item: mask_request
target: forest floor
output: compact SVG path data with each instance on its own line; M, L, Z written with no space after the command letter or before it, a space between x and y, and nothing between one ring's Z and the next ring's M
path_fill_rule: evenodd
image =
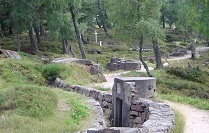
M209 131L209 111L205 110L201 110L187 105L176 103L169 101L163 101L172 107L173 109L177 110L181 113L182 113L185 119L185 126L184 133L208 133ZM121 77L121 74L124 74L130 72L128 71L124 71L126 72L122 72L114 73L104 74L107 81L100 84L101 87L108 88L112 88L112 87L114 83L114 78ZM189 51L188 54L185 55L181 57L171 57L170 60L177 60L186 59L191 57L191 53ZM205 51L209 50L209 47L204 47L200 46L202 47L196 47L197 56L201 56L199 55L204 51ZM145 72L145 70L143 66L142 65L142 69L137 71ZM150 67L149 67L150 70L154 68Z

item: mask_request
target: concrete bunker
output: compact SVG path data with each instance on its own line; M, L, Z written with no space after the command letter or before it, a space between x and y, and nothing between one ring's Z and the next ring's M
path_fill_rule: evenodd
M156 79L151 77L131 77L127 78L115 78L114 81L114 85L112 91L112 126L115 127L140 127L149 117L149 105L138 101L140 97L141 98L153 98L155 97L156 83Z
M92 88L76 85L69 85L65 83L65 82L58 78L55 80L54 84L56 87L60 87L65 91L72 91L92 98L99 102L99 105L95 107L97 108L100 106L102 112L98 113L102 116L110 116L110 120L111 124L106 125L107 121L103 121L102 117L97 118L95 126L85 130L83 133L169 133L174 124L174 120L175 116L169 105L149 99L155 97L156 82L155 78L139 77L134 77L130 78L116 78L113 87L113 93L96 90ZM147 93L139 93L140 91L143 92L145 91ZM136 85L141 83L141 86ZM141 98L140 95L143 97L145 98Z

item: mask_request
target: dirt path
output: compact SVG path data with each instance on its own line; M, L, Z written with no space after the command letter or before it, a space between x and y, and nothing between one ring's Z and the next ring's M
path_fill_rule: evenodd
M188 105L178 104L180 103L175 103L168 101L164 101L173 108L181 112L185 118L185 126L184 133L209 133L209 111L208 111L197 109ZM112 87L114 83L114 78L119 77L123 74L130 72L128 70L127 72L113 73L109 74L105 74L105 78L108 81L101 84L100 85L106 88L112 88ZM199 46L195 48L197 49L196 50L197 56L200 56L201 53L205 51L209 50L209 47ZM187 55L180 57L172 57L169 59L167 60L177 60L186 59L191 57L191 54L189 50ZM146 72L142 65L142 69L136 71ZM149 67L150 70L154 68Z
M163 101L172 107L173 108L179 111L184 115L185 119L185 126L184 133L209 133L209 111L204 110L200 110L187 105L179 104L180 103L175 103L168 101Z
M179 111L184 115L185 119L185 126L184 133L209 133L209 111L201 110L194 108L190 106L177 103L175 103L168 101L164 101L173 108ZM128 70L127 72L117 73L105 74L105 75L107 82L102 83L101 86L108 88L112 88L112 87L114 83L114 78L119 77L120 77L121 74L128 73ZM144 71L143 69L140 71Z
M168 59L166 60L171 61L178 60L191 58L191 51L187 51L187 52L188 53L183 56L178 57L174 57L172 56ZM196 54L198 58L202 53L203 52L208 51L209 49L209 47L201 46L197 46L196 49Z

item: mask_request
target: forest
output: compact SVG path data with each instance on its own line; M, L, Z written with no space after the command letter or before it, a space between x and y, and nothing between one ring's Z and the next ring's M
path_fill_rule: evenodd
M175 28L182 32L182 36L183 42L187 42L191 34L197 37L204 37L207 44L209 46L208 19L208 2L205 0L198 1L190 0L163 0L155 1L151 0L147 1L139 0L129 2L125 0L123 1L83 0L76 1L72 0L46 0L30 1L0 0L0 37L8 36L16 38L16 47L17 51L21 51L21 40L20 35L23 33L27 33L29 37L31 50L36 53L40 50L37 44L42 44L44 40L43 35L47 33L51 35L51 39L62 42L63 53L73 52L69 49L67 49L73 40L76 39L79 47L82 58L86 58L85 51L83 48L83 43L88 43L88 38L86 39L84 35L88 32L88 30L96 25L104 30L106 37L114 36L109 33L110 29L121 38L128 40L129 39L134 39L139 40L139 45L144 38L148 38L157 44L157 38L163 38L162 30L167 25L170 29Z
M72 63L63 64L51 63L52 60L58 58L75 58L88 60L100 65L104 75L113 74L115 72L108 71L106 67L111 58L124 58L127 60L136 60L140 62L146 72L136 71L130 71L124 74L120 71L118 71L122 76L133 77L156 77L157 87L157 100L167 100L177 103L188 104L196 108L203 110L209 110L209 33L209 0L115 0L0 0L0 50L10 50L15 51L21 56L22 60L17 60L5 58L0 55L0 133L10 133L35 132L39 133L54 132L68 132L72 133L80 131L88 127L94 115L93 111L87 107L86 98L72 92L64 92L52 87L52 82L58 77L71 85L82 85L89 86L102 91L108 91L112 90L103 86L98 87L94 85L105 81L101 75L91 75L82 66ZM182 133L184 128L184 117L176 111L177 122L172 133Z

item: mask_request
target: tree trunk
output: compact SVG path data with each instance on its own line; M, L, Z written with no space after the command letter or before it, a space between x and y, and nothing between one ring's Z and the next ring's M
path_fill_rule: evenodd
M207 46L209 47L209 39L206 39Z
M90 43L88 41L84 39L83 35L81 33L81 38L83 43L86 44Z
M35 41L34 35L33 32L33 28L32 25L29 29L29 34L31 46L32 50L36 53L38 53L38 49L36 44Z
M9 36L14 39L14 35L13 32L12 27L9 27Z
M194 59L195 59L195 45L194 41L191 45L191 58Z
M163 65L161 59L161 55L159 51L159 46L157 40L153 38L153 41L152 39L154 53L155 54L156 68L158 68L159 69L163 67Z
M143 61L142 50L143 42L144 38L142 34L139 40L139 48L140 46L139 53L139 58L143 65L146 70L147 73L149 77L153 77L152 76L146 63L146 62Z
M196 49L195 51L196 40L197 42L199 32L197 30L197 33L193 43L191 45L191 58L194 59L195 59Z
M101 28L101 26L98 19L98 16L96 16L96 22L99 28Z
M105 21L103 13L102 14L101 4L100 0L97 0L97 5L99 12L99 17L101 18L101 22L105 33L106 37L109 37L110 36L108 32L107 27L105 23Z
M34 28L34 31L36 35L36 37L38 44L42 44L41 43L40 30L39 29L36 25Z
M0 37L3 37L2 29L1 24L0 22Z
M21 46L19 33L19 27L17 30L17 51L20 52L20 48Z
M76 32L76 36L78 41L79 47L81 53L82 59L86 59L85 50L84 52L83 46L79 32L76 22L76 20L74 10L72 5L70 9L70 10L73 22L75 31Z
M42 23L40 25L40 36L43 36L44 34L44 27Z
M62 39L62 48L63 54L66 54L67 53L65 41L66 40Z
M184 38L184 43L186 43L188 39L189 36L188 33L185 33Z
M67 53L72 55L73 57L74 59L75 57L75 56L72 50L71 45L69 41L65 40L66 48Z
M162 19L162 25L164 29L165 27L165 16L163 14Z
M169 28L172 29L172 24L169 24Z

